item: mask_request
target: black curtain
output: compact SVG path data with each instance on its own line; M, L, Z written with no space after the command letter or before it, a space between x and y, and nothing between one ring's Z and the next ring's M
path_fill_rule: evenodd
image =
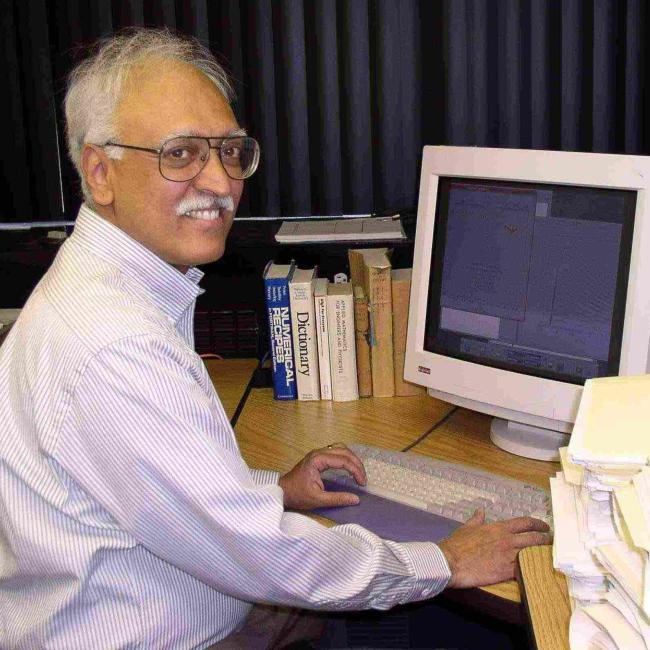
M239 120L260 140L264 159L257 174L248 183L240 215L280 216L316 214L329 215L374 212L415 207L422 145L451 144L612 152L647 153L650 147L647 111L647 0L92 0L0 0L4 104L9 115L0 160L5 189L0 195L0 222L74 218L79 202L77 180L66 155L61 107L66 75L82 52L78 46L131 25L164 26L195 36L207 43L232 75L238 96L235 108Z

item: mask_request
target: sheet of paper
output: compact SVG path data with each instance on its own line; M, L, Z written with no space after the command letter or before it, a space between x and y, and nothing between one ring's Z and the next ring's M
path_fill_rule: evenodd
M643 591L643 583L645 571L644 566L647 562L647 555L640 551L636 551L627 546L624 542L620 541L610 544L605 544L594 548L594 556L600 561L607 571L611 573L635 604L639 607L643 607L644 596ZM647 616L649 612L644 609Z
M587 613L583 607L578 607L571 616L569 627L569 641L571 650L620 650L609 633L593 618Z
M637 498L639 499L641 510L642 511L646 529L650 529L650 467L645 467L632 479L636 492Z
M583 484L584 468L580 465L573 463L568 456L568 447L559 448L560 460L562 469L566 482L580 487Z
M595 578L594 586L600 586L605 578L602 566L598 564L581 539L579 530L581 518L578 514L578 487L566 483L561 472L556 477L550 479L554 525L553 560L555 568L574 578ZM584 591L580 588L581 595L576 597L585 598ZM582 521L586 527L586 519L583 512Z
M619 537L615 525L612 511L611 500L611 495L608 494L606 499L594 498L594 494L583 488L580 492L580 499L586 515L586 519L588 535L584 539L588 547L599 544L618 541Z
M650 649L650 620L641 609L636 606L622 588L615 578L610 578L610 589L606 595L606 600L618 609L628 621L632 625L639 631L643 638L646 644Z
M637 547L643 548L646 552L650 552L650 536L638 492L634 484L621 488L617 488L614 493L616 502L624 521L623 524L624 528L621 531L621 537L630 543ZM629 540L625 538L629 536Z
M608 603L584 606L583 611L599 625L601 629L606 630L608 634L615 644L614 646L620 650L647 650L646 646L641 635L637 629L631 625L617 608Z
M592 379L586 381L576 420L568 449L570 459L576 464L603 463L633 464L640 467L646 464L650 455L650 436L647 435L650 416L650 374L632 377L615 377Z

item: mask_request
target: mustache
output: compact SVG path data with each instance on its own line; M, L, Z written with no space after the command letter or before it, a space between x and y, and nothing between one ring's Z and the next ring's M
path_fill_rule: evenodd
M179 217L193 210L210 210L223 209L229 211L234 211L234 201L231 195L225 196L214 196L201 195L193 197L187 197L181 200L177 206L176 213Z

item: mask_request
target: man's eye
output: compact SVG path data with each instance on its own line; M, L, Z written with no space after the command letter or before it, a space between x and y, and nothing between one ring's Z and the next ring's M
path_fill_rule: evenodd
M241 155L241 147L234 145L230 145L222 149L222 157L229 159L239 159Z
M192 152L186 148L175 148L168 152L167 151L167 155L172 158L179 160L186 159L192 156L194 152Z
M162 159L162 164L166 166L180 168L194 163L203 153L196 143L190 142L176 142L164 149Z

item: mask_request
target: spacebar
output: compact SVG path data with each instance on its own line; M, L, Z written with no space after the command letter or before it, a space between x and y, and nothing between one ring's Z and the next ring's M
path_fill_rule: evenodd
M390 490L381 486L368 484L365 486L358 486L364 491L377 496L396 502L426 511L429 510L427 502L412 496Z

